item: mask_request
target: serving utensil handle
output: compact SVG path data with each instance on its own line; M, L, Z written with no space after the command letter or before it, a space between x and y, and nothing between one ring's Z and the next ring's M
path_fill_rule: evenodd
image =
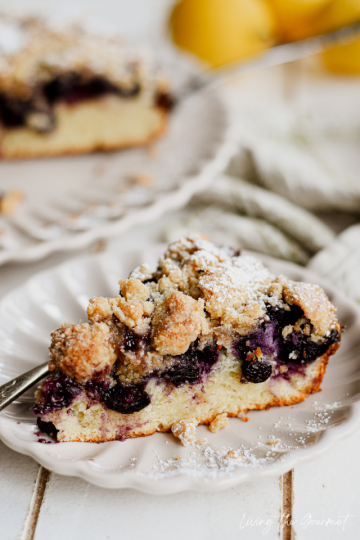
M360 34L360 20L340 28L318 35L296 41L273 46L256 55L256 56L247 60L241 59L217 68L209 68L200 75L198 74L185 83L175 96L175 103L181 102L184 99L194 93L201 92L206 92L222 85L241 74L261 69L280 65L316 55L325 51L333 46L350 43L356 40Z
M4 409L16 399L38 382L45 376L50 373L48 367L48 361L20 375L0 386L0 411Z

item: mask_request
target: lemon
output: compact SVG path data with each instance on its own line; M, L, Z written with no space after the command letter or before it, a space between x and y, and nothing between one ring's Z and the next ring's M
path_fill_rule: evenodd
M349 45L338 46L323 53L323 60L325 65L330 71L341 74L360 74L360 41L359 39Z
M326 67L333 72L347 74L360 74L360 38L350 43L337 46L330 49L323 54L323 59ZM333 0L321 18L319 29L322 32L334 29L356 21L360 20L360 0Z
M174 6L169 22L173 40L178 46L191 52L215 67L253 55L272 45L275 33L275 20L273 12L265 0L182 0Z
M319 31L324 32L338 28L356 21L360 19L360 0L332 0L324 11L319 22Z
M279 27L279 36L281 41L292 41L305 38L316 34L318 30L318 21L326 7L330 4L331 0L268 0L274 9Z

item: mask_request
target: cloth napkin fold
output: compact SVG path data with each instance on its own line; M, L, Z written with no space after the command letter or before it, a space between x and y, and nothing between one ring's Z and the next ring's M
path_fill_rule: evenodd
M329 120L329 115L313 113L304 117L288 110L277 115L271 110L270 117L264 108L261 120L250 111L248 123L243 115L241 127L238 132L238 151L234 156L225 174L217 177L207 190L195 196L187 207L181 212L179 221L167 232L167 239L171 240L189 230L198 230L206 233L214 242L233 244L305 265L327 278L345 291L351 297L360 303L360 282L358 278L360 265L360 224L352 226L338 235L319 216L319 212L345 212L355 216L354 221L360 221L360 134L360 115L349 121L349 114L335 115L335 119ZM274 123L274 118L281 118L280 122Z

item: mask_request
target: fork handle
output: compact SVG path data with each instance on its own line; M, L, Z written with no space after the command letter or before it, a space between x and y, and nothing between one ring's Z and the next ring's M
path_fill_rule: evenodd
M7 407L10 404L17 398L39 381L45 376L50 373L48 367L48 361L18 376L4 384L0 386L0 411Z

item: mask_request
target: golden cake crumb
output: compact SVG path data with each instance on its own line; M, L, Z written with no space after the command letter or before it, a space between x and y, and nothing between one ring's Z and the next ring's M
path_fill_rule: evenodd
M207 443L209 441L205 438L201 438L203 439L197 439L195 442L196 445L203 445Z
M233 459L237 459L241 456L234 450L229 450L226 455L226 457Z
M154 177L147 173L142 173L131 176L133 177L130 178L137 184L148 187L153 187L155 182L154 181Z
M178 422L172 425L171 430L175 437L179 438L183 446L187 446L195 441L196 429L198 423L196 419L183 419Z
M209 430L213 433L215 433L229 425L229 420L227 416L227 413L221 413L211 422L209 426Z
M18 206L25 198L24 193L20 190L14 189L16 190L11 190L0 194L0 213L4 215L10 215L14 213Z
M267 442L269 443L266 444L270 445L274 445L279 443L282 441L279 439L273 439Z

